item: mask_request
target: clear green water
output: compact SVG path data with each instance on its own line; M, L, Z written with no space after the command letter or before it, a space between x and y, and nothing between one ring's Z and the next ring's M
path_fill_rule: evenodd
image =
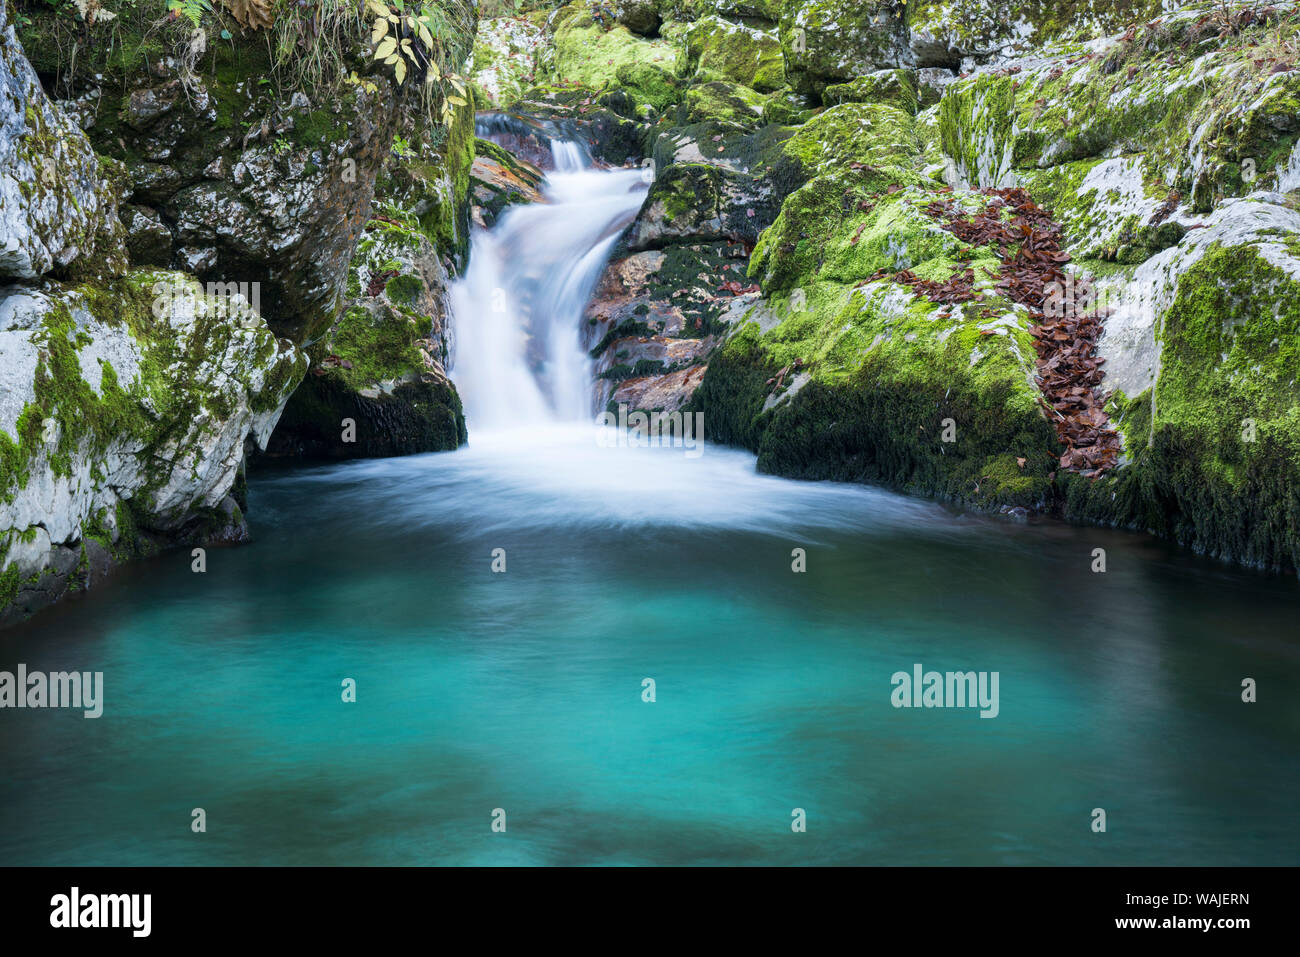
M589 435L554 434L477 443L458 453L252 475L253 545L208 553L208 573L193 575L185 552L129 566L104 586L0 637L0 668L103 670L106 713L96 721L68 711L0 711L0 862L30 864L1074 864L1300 863L1295 811L1300 779L1300 588L1295 580L1230 569L1139 536L1051 524L1019 525L957 513L869 488L791 482L755 475L750 456L713 448L694 461L673 450L597 450ZM1000 716L988 721L972 710L892 708L890 675L917 662L934 669L1000 672ZM809 572L791 573L790 549L807 548ZM1258 680L1259 703L1240 702L1240 680ZM208 833L190 833L193 807L207 810ZM1091 833L1092 808L1107 809L1108 833ZM357 679L358 702L340 701L342 678ZM506 548L507 573L492 574L490 551ZM791 833L794 807L807 810L808 833ZM1090 572L1095 547L1107 549L1108 572ZM642 678L657 680L657 702L641 701ZM490 831L492 809L506 809L507 832Z

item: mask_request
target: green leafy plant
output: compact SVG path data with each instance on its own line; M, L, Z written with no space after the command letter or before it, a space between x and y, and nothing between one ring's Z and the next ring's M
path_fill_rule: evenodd
M196 28L200 27L204 15L212 12L213 8L210 0L167 0L167 10L173 19L186 19Z
M463 41L442 5L416 0L409 4L404 0L367 0L366 7L371 16L371 41L374 59L392 67L394 78L400 87L406 82L408 75L423 85L433 113L445 125L451 125L455 107L468 106L468 100L464 78L447 70L454 47Z
M393 156L399 159L408 159L414 157L415 153L406 139L400 136L396 136L393 141L391 151Z

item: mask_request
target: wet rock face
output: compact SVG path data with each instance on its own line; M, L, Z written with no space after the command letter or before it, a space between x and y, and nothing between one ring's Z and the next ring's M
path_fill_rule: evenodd
M653 183L643 207L625 239L626 247L633 251L657 248L678 241L729 241L753 246L763 229L775 219L779 206L773 186L764 179L741 171L705 163L674 163Z
M635 117L635 103L623 92L604 93L583 87L536 86L528 89L505 116L510 128L501 130L503 135L492 134L494 140L524 160L544 170L555 169L555 159L547 142L550 137L584 142L593 158L610 165L623 165L641 160L647 154L647 140L651 131L650 124Z
M470 172L473 219L480 226L490 228L510 205L543 201L540 189L544 173L540 168L519 158L493 141L480 139L476 142L475 151L476 155Z
M126 265L121 228L116 222L117 193L78 125L47 98L7 19L7 10L0 6L0 277L34 278L51 271L111 274Z
M743 277L746 248L743 243L687 241L613 259L605 271L584 315L584 343L596 364L595 398L598 409L612 409L623 403L631 410L672 411L682 408L699 385L706 369L707 357L738 315L737 303L751 303L755 297Z

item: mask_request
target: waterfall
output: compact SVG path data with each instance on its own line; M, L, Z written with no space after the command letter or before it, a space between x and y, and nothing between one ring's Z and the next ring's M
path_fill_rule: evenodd
M589 421L593 413L592 364L582 347L580 329L583 311L614 245L641 205L647 187L639 170L598 170L590 168L585 147L573 141L551 140L556 169L544 181L542 203L507 208L493 230L477 230L473 238L468 269L451 291L455 339L451 373L462 398L471 434L547 423Z

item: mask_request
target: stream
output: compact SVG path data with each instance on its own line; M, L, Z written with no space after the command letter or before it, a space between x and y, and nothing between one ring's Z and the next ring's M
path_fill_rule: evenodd
M586 169L579 151L559 149L544 204L510 209L493 231L475 234L470 268L455 290L455 380L465 403L471 443L458 452L250 472L251 545L209 550L206 574L193 574L187 551L125 565L107 583L4 634L0 669L103 671L104 714L16 709L0 725L0 862L8 864L1294 864L1300 855L1295 796L1300 789L1300 590L1295 579L1225 566L1142 535L1038 521L1015 524L864 486L791 481L758 474L748 452L708 445L694 451L602 441L591 406L591 365L579 346L577 322L611 248L645 194L639 171ZM996 717L972 707L895 708L891 675L926 670L998 673ZM1257 679L1260 704L1242 703L1242 679ZM191 832L191 810L206 811L207 833ZM1106 810L1107 832L1093 833L1093 809ZM357 701L345 704L339 688L354 678ZM1106 549L1106 572L1093 572L1095 548ZM795 808L806 815L806 833L791 831ZM506 832L491 830L495 809L506 812Z

